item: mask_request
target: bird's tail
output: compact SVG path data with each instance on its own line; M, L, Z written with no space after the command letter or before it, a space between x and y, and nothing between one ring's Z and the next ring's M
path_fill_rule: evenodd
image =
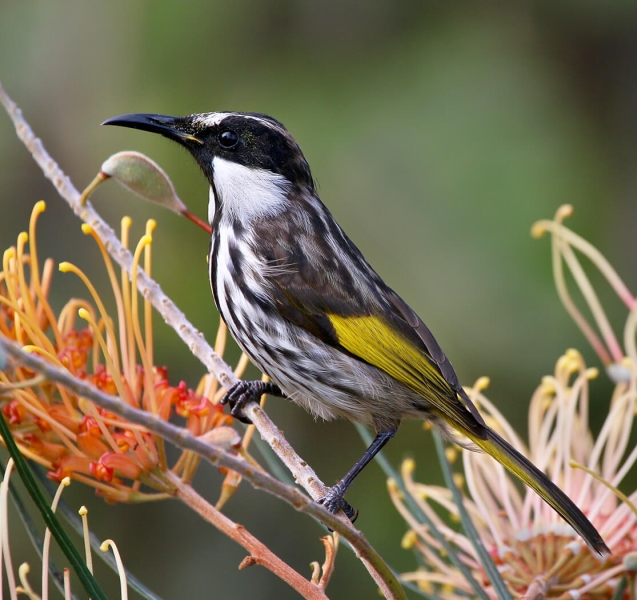
M463 428L463 433L473 441L475 445L494 458L532 489L564 519L585 541L590 548L600 555L609 555L610 551L599 533L587 518L568 496L539 469L495 432L487 427L482 430L488 434L483 438Z

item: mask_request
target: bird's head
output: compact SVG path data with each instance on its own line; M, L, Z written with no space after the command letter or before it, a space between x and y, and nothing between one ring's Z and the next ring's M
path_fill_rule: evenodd
M210 182L211 188L211 204L209 212L211 222L217 205L224 206L230 214L243 219L268 214L273 214L285 204L291 193L300 193L308 188L313 191L314 186L309 166L295 140L280 122L264 114L229 112L216 112L177 117L153 114L128 114L109 119L102 124L127 127L160 134L180 144L191 153Z

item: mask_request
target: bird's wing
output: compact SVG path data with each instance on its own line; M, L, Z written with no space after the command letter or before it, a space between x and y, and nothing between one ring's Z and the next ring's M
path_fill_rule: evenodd
M358 359L377 367L425 398L442 418L460 429L480 430L484 422L479 413L460 385L454 369L430 331L418 316L398 295L385 285L352 244L356 269L346 268L342 260L335 261L333 269L324 266L327 250L323 248L320 261L300 253L283 257L277 251L277 264L287 263L290 267L272 275L269 279L276 309L281 316L312 334L330 346L338 348ZM355 276L358 269L362 270L363 278Z
M390 302L398 313L408 324L420 339L425 346L432 360L438 367L442 376L452 389L463 399L472 415L481 425L486 426L485 422L477 409L459 382L457 375L448 358L441 348L429 329L411 307L393 291L389 290Z
M428 328L409 306L391 290L386 290L390 302L386 310L379 314L357 316L327 315L335 330L339 345L354 355L384 371L426 399L438 415L458 429L479 432L484 424L483 419L459 383L455 371Z

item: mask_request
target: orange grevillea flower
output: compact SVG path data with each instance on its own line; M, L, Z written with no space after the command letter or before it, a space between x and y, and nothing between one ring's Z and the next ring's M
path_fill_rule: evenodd
M540 221L532 229L535 236L548 232L552 235L554 276L560 298L597 353L615 387L606 417L591 430L589 419L589 383L598 373L596 368L587 368L580 353L571 349L557 361L554 375L545 377L530 401L528 447L483 393L487 380L481 380L469 392L490 425L541 469L569 495L599 531L613 554L604 558L594 554L546 503L528 489L521 491L501 466L479 453L462 451L464 474L455 474L466 493L465 506L477 529L478 536L492 558L506 587L514 598L536 599L557 598L571 600L637 598L637 489L624 483L637 458L632 427L637 408L637 302L607 260L592 246L561 223L571 212L570 207L561 207L553 221ZM454 522L460 516L449 489L417 483L413 477L415 462L410 460L403 464L402 477L407 494L414 503L411 510L393 481L389 486L392 499L410 527L402 546L416 550L425 568L403 575L438 597L449 599L473 597L475 589L458 568L447 559L441 545L418 519L415 505L429 516L489 598L498 598L470 539L440 517L440 511L448 513ZM622 344L617 340L597 295L577 254L584 256L597 268L628 309ZM594 320L591 324L570 295L563 267L569 268Z
M205 375L194 390L184 382L171 385L167 368L155 366L153 352L152 307L148 301L138 298L135 275L131 282L125 272L118 276L102 243L90 226L82 225L83 232L93 237L102 254L115 300L116 315L109 315L100 296L86 275L71 263L60 263L60 271L74 274L86 284L89 299L71 299L57 315L47 301L54 270L53 260L48 259L40 266L37 253L36 224L45 207L44 202L37 202L32 213L29 233L20 233L16 245L4 251L0 281L0 335L20 343L28 351L36 353L79 378L85 379L107 394L117 395L132 406L146 410L167 421L177 414L193 435L199 436L232 420L218 403L222 392L213 376ZM161 473L168 468L162 441L139 425L129 423L54 383L45 380L25 368L19 367L0 373L0 407L24 455L45 467L50 478L59 481L68 476L93 486L109 500L130 502L161 498L165 489ZM143 258L144 270L150 274L153 221L149 221L146 232L134 252L135 268ZM172 469L187 480L191 479L199 461L193 454L184 451ZM130 219L122 219L122 243L127 246ZM222 326L218 334L216 349L221 354L225 343L225 330Z

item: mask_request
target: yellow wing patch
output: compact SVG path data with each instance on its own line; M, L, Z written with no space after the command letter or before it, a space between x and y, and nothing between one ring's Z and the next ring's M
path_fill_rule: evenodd
M395 330L383 319L375 316L345 317L337 315L327 315L334 329L340 344L351 353L382 370L414 391L427 397L427 390L431 385L448 387L441 374L424 354L399 332Z

